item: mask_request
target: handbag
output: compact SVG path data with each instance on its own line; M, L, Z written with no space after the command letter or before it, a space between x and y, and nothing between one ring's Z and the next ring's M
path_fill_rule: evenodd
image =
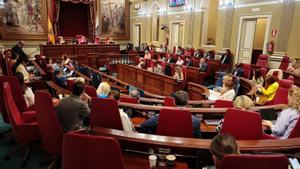
M260 95L257 103L262 105L266 104L267 100L268 102L268 97L264 95Z

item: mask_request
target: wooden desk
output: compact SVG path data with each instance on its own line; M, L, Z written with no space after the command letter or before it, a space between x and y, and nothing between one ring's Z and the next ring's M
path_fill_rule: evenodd
M72 93L70 90L63 88L59 86L55 83L52 81L47 81L47 85L51 88L58 92L58 93L66 95L71 95Z
M129 153L125 152L124 154L123 152L123 160L124 168L127 169L151 169L149 166L149 160L147 155L139 155L131 153ZM174 166L173 169L188 169L188 165L186 163L178 162L176 161ZM167 166L163 167L159 167L158 165L158 161L157 159L157 164L156 169L165 169L169 168Z
M181 83L177 83L177 81L175 78L159 74L138 68L133 66L122 64L117 64L117 75L119 80L123 81L139 88L148 92L155 94L167 96L170 96L172 92L175 92L181 89Z
M78 75L80 77L84 78L87 84L88 82L88 84L93 80L91 78L80 72L76 70L73 70L77 76Z
M177 137L172 137L156 135L138 133L134 133L126 132L119 130L103 128L99 127L94 127L90 132L94 135L100 135L111 136L115 138L121 142L128 142L132 144L154 145L158 147L173 147L185 149L209 150L211 141L210 139L183 138ZM263 151L282 151L284 152L288 150L300 150L300 138L293 138L291 139L265 140L237 140L240 149L242 152Z
M192 100L206 100L209 95L209 93L208 89L204 86L190 82L188 84L188 89L189 99Z
M66 54L71 56L84 57L89 53L120 53L120 45L118 44L65 44L61 45L40 45L41 56L42 55L44 55L50 58L59 58L63 55L61 54Z

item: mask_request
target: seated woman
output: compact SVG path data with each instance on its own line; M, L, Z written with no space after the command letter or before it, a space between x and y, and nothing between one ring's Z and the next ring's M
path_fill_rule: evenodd
M33 106L34 104L34 94L31 88L26 86L24 82L24 77L22 73L20 72L18 72L15 74L22 88L24 93L23 96L26 103L27 107Z
M269 127L271 130L273 135L282 139L287 139L291 133L291 132L294 128L296 124L299 119L300 111L300 89L298 88L291 93L290 94L288 98L288 104L289 108L282 111L279 115L274 125L271 121L265 120L263 120L262 123L263 125Z
M234 87L233 78L231 77L225 76L224 80L223 81L223 86L221 90L220 95L217 99L220 100L231 100L231 102L234 98L236 94L235 91L233 87Z
M13 68L13 73L16 74L18 72L22 73L24 78L25 83L27 81L29 81L30 76L26 68L27 65L29 61L28 60L24 60L20 58L18 58L15 64L14 63L12 70Z
M151 59L151 55L148 50L145 50L144 60L145 59Z
M258 69L256 69L253 73L252 82L253 82L257 85L262 86L264 82L264 79L260 70Z
M163 74L163 70L161 65L159 64L161 63L154 62L154 66L153 71L154 73Z
M220 164L221 161L224 156L231 154L240 154L239 148L237 143L234 137L228 134L219 134L213 138L211 143L210 146L210 151L216 168L219 168Z
M262 94L258 97L260 97L260 100L267 100L265 101L260 101L261 104L264 104L264 102L268 102L272 101L279 87L278 78L274 76L267 76L265 82L266 82L265 87L259 86L257 86L257 91L258 89L259 94ZM265 99L262 99L263 98Z
M292 72L294 71L296 66L297 62L295 58L292 58L291 61L291 63L287 69L287 71Z
M179 56L177 62L175 64L179 65L183 65L184 63L184 62L183 58Z
M137 66L138 68L143 69L145 68L145 63L144 58L141 57L139 60L139 64Z
M97 91L97 97L100 98L108 98L110 91L110 85L106 82L101 82L99 86L98 87L96 93Z
M175 69L175 73L173 77L179 81L185 80L184 79L184 75L182 69L182 67L180 66L176 66Z

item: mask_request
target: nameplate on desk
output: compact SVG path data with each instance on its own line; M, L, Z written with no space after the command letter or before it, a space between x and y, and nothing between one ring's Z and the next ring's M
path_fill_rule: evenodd
M158 152L164 154L170 154L171 153L171 149L163 148L158 148Z

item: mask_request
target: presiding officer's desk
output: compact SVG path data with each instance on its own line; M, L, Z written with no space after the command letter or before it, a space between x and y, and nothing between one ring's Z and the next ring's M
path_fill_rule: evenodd
M151 93L161 95L170 96L172 92L175 92L181 89L182 86L180 82L177 82L177 79L167 76L159 74L153 72L138 68L134 66L122 64L117 64L117 73L118 79L125 82Z
M42 55L46 56L49 58L56 58L60 57L64 54L66 54L72 56L77 56L78 60L80 60L80 58L85 57L87 53L119 53L120 51L120 45L118 44L68 44L56 45L52 45L48 44L50 45L40 45L41 56Z

